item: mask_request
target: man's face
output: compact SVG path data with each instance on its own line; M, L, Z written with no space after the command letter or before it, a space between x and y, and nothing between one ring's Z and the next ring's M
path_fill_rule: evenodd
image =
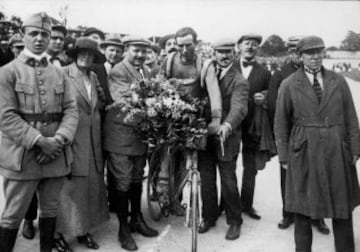
M76 63L79 68L89 68L93 63L94 59L94 55L91 51L87 50L82 50L78 53Z
M130 64L131 64L134 66L139 67L143 65L145 61L147 52L147 46L143 45L128 45L126 56Z
M50 38L50 33L46 30L34 27L25 27L24 42L26 48L33 53L38 55L41 54L46 51L49 44Z
M304 65L305 66L311 70L315 70L319 69L322 65L322 63L324 56L324 50L322 49L311 49L313 50L309 50L302 52L301 57L301 59Z
M121 46L112 45L108 45L105 49L104 52L105 57L107 61L108 62L113 65L121 61L124 50L123 49Z
M24 47L25 46L11 46L11 50L13 53L15 58L17 58L22 51L23 51Z
M238 45L240 52L241 56L247 60L251 60L255 58L257 52L259 47L259 42L253 39L246 39L239 43Z
M191 61L194 59L195 53L195 49L196 45L194 41L193 35L189 34L183 37L177 37L176 39L176 43L178 47L181 57L187 61Z
M100 35L96 33L93 33L88 36L88 37L94 40L99 44L102 40Z
M48 51L53 54L58 54L62 52L64 45L64 34L60 31L53 30L51 33L50 38L50 42L48 47Z
M299 65L301 63L301 59L300 54L296 51L290 51L289 54L289 56L292 62L295 64Z
M166 54L169 54L170 53L178 50L176 43L175 38L171 38L166 41L164 51L165 49Z
M150 64L154 63L157 59L158 55L155 51L150 48L147 48L147 52L146 57L145 64Z
M220 50L215 50L215 56L217 64L221 67L224 68L228 67L232 62L234 58L234 50L232 49L222 49Z

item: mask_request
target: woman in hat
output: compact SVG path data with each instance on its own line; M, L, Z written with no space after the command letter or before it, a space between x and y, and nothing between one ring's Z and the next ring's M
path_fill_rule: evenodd
M57 232L54 246L61 252L68 251L72 251L65 240L63 235L70 237L77 237L78 242L91 249L98 249L99 246L89 231L109 219L104 178L101 136L101 120L100 111L103 105L98 97L97 90L99 83L96 74L88 70L93 63L100 63L101 55L97 48L97 43L89 38L82 37L78 39L74 48L67 51L66 54L74 59L74 63L64 68L65 75L66 74L76 96L79 113L79 123L72 146L73 154L74 157L71 176L70 180L66 181L60 197L60 202L57 225Z

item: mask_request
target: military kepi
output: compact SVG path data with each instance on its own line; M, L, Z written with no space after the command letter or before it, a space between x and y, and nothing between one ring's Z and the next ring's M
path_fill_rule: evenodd
M23 27L34 27L46 30L47 31L50 33L51 31L51 21L48 15L44 12L40 12L32 15L25 20L23 24Z
M317 49L324 49L325 47L325 45L323 39L317 36L311 35L313 36L307 36L303 38L298 42L297 47L298 51L301 52Z

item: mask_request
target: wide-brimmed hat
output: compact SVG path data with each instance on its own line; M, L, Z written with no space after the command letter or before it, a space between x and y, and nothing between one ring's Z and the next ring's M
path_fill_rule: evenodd
M124 44L122 43L120 35L116 34L109 34L105 40L106 41L101 42L100 44L100 48L104 49L106 46L111 45L117 46L124 47Z
M259 45L260 43L261 45L262 40L262 36L258 34L252 33L248 33L243 35L238 39L237 44L241 43L242 41L251 39L257 41Z
M87 50L91 51L94 55L94 64L103 63L103 56L98 49L98 45L97 42L89 38L85 37L80 37L76 42L75 47L70 49L66 51L66 54L70 57L75 59L76 58L78 53L83 50Z
M323 49L325 48L325 44L322 38L313 35L311 36L307 36L301 39L297 44L297 50L300 52L302 52L317 49Z

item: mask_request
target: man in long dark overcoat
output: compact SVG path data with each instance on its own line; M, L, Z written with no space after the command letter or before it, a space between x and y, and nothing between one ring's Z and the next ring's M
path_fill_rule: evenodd
M360 153L360 133L358 120L350 90L346 81L342 76L326 69L322 65L325 45L322 39L316 36L308 36L299 41L297 46L304 66L300 68L280 85L275 116L275 123L274 127L279 159L283 167L287 168L285 198L285 211L295 212L295 238L296 252L311 252L312 238L311 219L326 218L332 218L336 252L355 252L352 212L355 207L360 204L360 189L355 165Z

